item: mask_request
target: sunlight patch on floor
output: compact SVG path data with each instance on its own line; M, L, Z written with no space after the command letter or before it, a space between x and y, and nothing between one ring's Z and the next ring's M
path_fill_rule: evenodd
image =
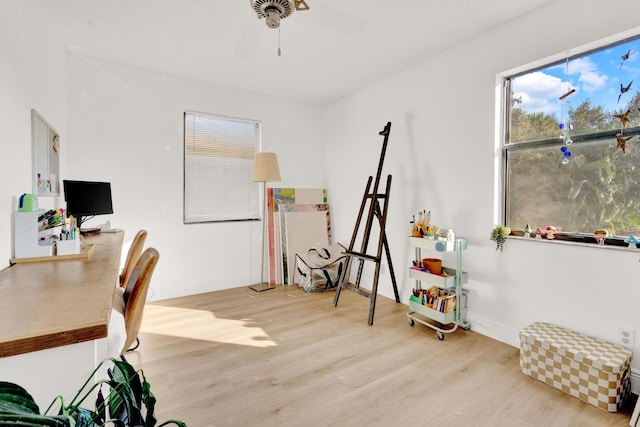
M144 318L141 328L141 332L155 334L159 334L191 339L263 348L277 345L261 327L251 326L251 320L241 320L218 318L211 311L146 304ZM153 320L156 318L163 318L162 322Z

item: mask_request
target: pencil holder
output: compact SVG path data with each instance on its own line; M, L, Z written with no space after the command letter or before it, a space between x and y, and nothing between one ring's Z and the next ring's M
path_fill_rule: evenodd
M56 253L58 256L63 255L78 254L81 252L81 248L80 239L73 240L60 240L56 242Z

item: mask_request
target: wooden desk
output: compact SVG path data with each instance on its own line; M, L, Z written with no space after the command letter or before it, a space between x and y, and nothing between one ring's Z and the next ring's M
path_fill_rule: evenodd
M106 338L116 282L118 277L124 232L90 235L85 238L85 243L94 245L90 259L50 261L17 264L0 271L0 358L94 340Z

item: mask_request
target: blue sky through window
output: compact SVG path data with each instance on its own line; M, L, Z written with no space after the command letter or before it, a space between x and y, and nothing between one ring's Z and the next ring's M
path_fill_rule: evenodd
M580 56L558 64L519 76L513 79L512 88L514 95L522 99L522 108L529 113L542 113L555 115L559 122L564 121L569 108L576 108L586 99L590 100L592 106L601 105L605 111L616 113L624 109L640 88L640 39L630 41ZM574 93L562 100L558 99L572 89L576 89ZM630 82L631 86L627 92L621 94L621 84L626 88ZM624 54L629 57L623 60Z

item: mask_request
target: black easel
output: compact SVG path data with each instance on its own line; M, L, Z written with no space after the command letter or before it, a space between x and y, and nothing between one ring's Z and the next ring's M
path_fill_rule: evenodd
M347 275L351 268L345 268L344 276L339 282L334 299L334 306L337 306L341 291L343 288L370 298L370 306L368 324L372 326L374 316L379 276L383 248L385 252L394 290L396 302L400 302L397 286L385 230L392 176L388 174L385 193L378 193L382 168L391 127L390 121L378 135L385 136L374 185L371 191L372 176L369 176L350 244L345 254L349 257L347 262L349 267L354 258L359 261L355 284L349 283ZM371 291L360 289L360 285L365 260L375 262L375 269ZM367 254L367 249L374 217L378 219L380 229L376 256ZM354 246L367 203L370 202L365 226L360 251L354 251ZM384 199L384 208L380 208L379 199Z

